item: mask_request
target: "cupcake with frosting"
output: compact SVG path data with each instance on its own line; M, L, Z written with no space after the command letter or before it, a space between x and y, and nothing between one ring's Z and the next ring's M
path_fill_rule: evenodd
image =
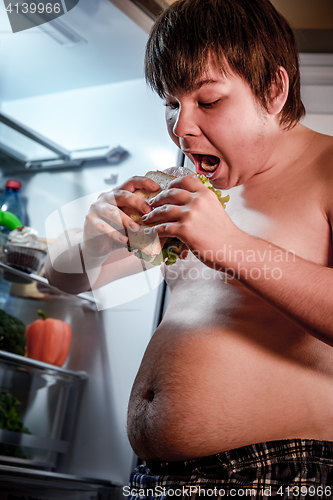
M28 273L35 273L39 272L43 265L47 252L41 248L41 245L38 239L38 233L35 229L26 226L22 226L11 231L8 235L8 241L4 246L3 251L5 258L5 263L10 266Z

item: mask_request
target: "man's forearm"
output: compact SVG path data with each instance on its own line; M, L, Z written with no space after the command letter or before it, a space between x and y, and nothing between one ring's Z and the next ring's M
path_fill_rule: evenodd
M138 273L150 268L150 264L138 259L128 252L127 248L122 247L105 256L97 257L82 245L82 230L72 230L58 237L50 248L45 267L45 276L52 285L67 293L76 294L101 287L111 282L133 274Z
M87 274L85 273L61 273L55 270L50 261L48 256L45 265L45 276L48 280L50 284L56 287L60 290L67 293L72 294L76 294L81 293L87 291L91 289Z
M333 269L307 261L291 252L260 239L245 235L237 245L226 245L221 254L224 261L224 269L230 276L234 277L296 321L313 335L328 344L333 345Z
M45 267L45 276L52 285L67 293L75 294L90 290L90 282L82 264L81 248L80 247L82 239L82 231L74 230L69 233L65 233L57 238L49 249L49 253L46 260ZM70 236L71 245L68 245L68 239Z
M90 290L98 280L102 266L107 257L97 258L88 254L88 252L83 253L82 248L83 233L81 229L72 229L59 236L49 248L49 253L46 260L45 269L45 276L52 285L67 293L76 294Z

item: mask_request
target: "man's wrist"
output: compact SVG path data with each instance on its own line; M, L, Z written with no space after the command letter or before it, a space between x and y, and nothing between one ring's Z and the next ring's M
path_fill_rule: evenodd
M85 271L86 272L90 270L96 269L101 267L108 258L111 253L105 255L99 256L94 253L93 253L83 242L79 244L80 253L81 257L82 265Z
M243 236L235 243L224 246L224 255L225 255L223 271L235 278L241 281L252 282L257 282L263 280L280 280L286 265L292 265L296 259L296 254L293 250L289 250L279 247L268 241L243 233Z
M248 251L255 246L257 238L251 236L236 228L232 235L231 234L224 238L224 242L221 247L218 248L215 254L215 261L221 271L226 272L231 271L236 271L243 262Z

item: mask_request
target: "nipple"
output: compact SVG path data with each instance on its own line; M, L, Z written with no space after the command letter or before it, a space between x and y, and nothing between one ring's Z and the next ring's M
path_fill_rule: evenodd
M145 391L142 396L143 399L145 399L150 402L153 401L154 397L154 395L155 395L153 390L152 389L148 389L150 390Z

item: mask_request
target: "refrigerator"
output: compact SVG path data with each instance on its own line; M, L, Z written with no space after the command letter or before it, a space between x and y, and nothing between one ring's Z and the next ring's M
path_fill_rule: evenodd
M134 175L143 175L148 171L183 164L184 160L167 134L162 101L146 87L143 74L144 53L152 18L134 2L127 0L63 0L63 15L49 21L14 32L6 11L6 2L0 2L0 187L4 189L7 179L20 180L29 225L37 230L40 236L50 241L68 229L82 226L89 207L100 193L112 189ZM73 296L62 294L41 282L22 283L22 276L12 277L11 295L3 307L6 312L19 318L27 325L36 320L39 308L48 316L68 322L72 326L73 336L69 356L65 364L60 368L0 352L0 388L12 391L21 402L20 413L29 432L19 437L0 431L0 443L21 448L23 456L0 456L0 500L29 499L98 500L122 498L131 471L138 461L128 442L126 428L127 405L131 388L145 349L167 305L169 294L158 268L111 283L97 291ZM321 132L333 135L333 54L301 54L302 94L307 111L304 123ZM80 272L81 260L77 255L76 270Z
M13 33L4 5L0 2L0 59L3 70L0 79L0 170L0 186L3 190L8 179L16 179L22 183L21 193L28 217L27 224L36 229L41 237L51 241L68 228L81 227L89 207L101 192L111 190L132 176L176 165L179 161L178 152L166 132L163 103L146 86L143 75L144 50L152 20L143 13L145 26L138 24L109 0L80 0L72 9L54 21ZM10 390L20 402L20 414L29 433L16 439L9 431L0 432L0 442L21 449L23 457L0 456L0 499L103 499L120 497L137 459L128 442L126 426L127 405L132 384L147 344L161 317L165 287L160 270L156 269L114 282L98 291L77 296L61 294L42 283L21 284L19 276L14 276L10 296L2 308L28 325L35 320L40 308L47 316L69 322L73 333L69 357L61 368L3 353L0 357L0 389ZM141 11L134 5L134 14Z

